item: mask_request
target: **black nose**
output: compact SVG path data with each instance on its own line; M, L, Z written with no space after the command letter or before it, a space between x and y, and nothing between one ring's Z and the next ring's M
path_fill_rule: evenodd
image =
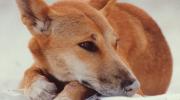
M136 81L132 79L130 80L123 80L121 83L121 87L124 88L125 88L131 85Z

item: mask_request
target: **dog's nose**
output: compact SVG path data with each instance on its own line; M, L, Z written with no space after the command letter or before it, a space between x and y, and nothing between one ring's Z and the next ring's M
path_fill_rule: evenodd
M123 80L121 83L121 87L124 88L125 88L133 84L135 80Z
M134 79L130 80L126 80L122 81L121 86L123 89L127 96L131 96L135 94L140 87L140 85L138 81L136 80L132 80Z

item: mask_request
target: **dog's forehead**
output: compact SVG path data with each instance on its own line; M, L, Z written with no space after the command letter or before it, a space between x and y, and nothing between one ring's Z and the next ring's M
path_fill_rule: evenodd
M57 33L61 34L64 33L68 34L66 33L70 34L73 33L73 34L81 28L85 28L86 24L84 17L80 15L74 14L73 13L71 14L62 16L54 20L53 27L53 33L55 34L59 34Z
M61 36L62 34L65 39L66 35L67 37L82 36L84 37L89 36L92 34L98 34L103 35L100 30L94 22L87 17L81 14L71 13L72 14L65 15L58 18L54 20L52 28L52 34L57 36L57 35Z
M55 23L56 23L54 27L53 28L54 33L66 33L70 34L85 33L86 35L89 34L99 34L105 38L106 39L111 39L111 37L114 37L114 33L111 27L107 21L108 20L102 20L104 19L102 15L98 14L101 12L97 11L93 11L96 9L91 9L90 8L91 12L89 11L88 6L85 6L86 8L83 9L87 9L87 12L86 10L78 9L75 7L67 5L62 5L61 3L57 3L53 8L56 12L60 14L60 16L56 18Z

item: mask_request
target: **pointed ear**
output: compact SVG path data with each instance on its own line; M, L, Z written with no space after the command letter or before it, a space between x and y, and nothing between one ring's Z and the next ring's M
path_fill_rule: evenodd
M111 6L112 7L116 4L116 0L109 0L106 4L105 6L104 4L104 6L101 10L102 13L106 16L109 10L110 8L111 10Z
M50 11L48 5L42 0L16 0L17 3L20 11L23 23L24 23L34 36L35 35L44 34L48 34L48 29L50 25L51 20L48 15L49 11Z
M90 5L99 10L103 8L104 8L104 6L111 0L90 0L88 1Z

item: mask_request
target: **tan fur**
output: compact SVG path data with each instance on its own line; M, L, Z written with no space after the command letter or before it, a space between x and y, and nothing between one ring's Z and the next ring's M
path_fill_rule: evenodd
M133 5L120 3L121 4L117 4L114 8L109 11L110 12L107 16L112 26L117 27L125 27L127 28L118 29L116 28L119 34L122 39L127 39L126 36L134 35L134 37L131 37L133 42L132 43L134 44L128 43L130 47L129 48L126 44L128 40L122 40L120 44L120 54L124 52L127 59L126 59L130 65L133 71L140 81L141 83L141 87L144 93L145 94L149 95L153 95L165 93L165 92L168 88L170 82L172 71L172 65L171 54L170 54L168 46L159 28L155 22L146 13L140 9L134 6ZM123 46L124 44L124 49L122 50ZM115 16L120 16L116 18L115 17ZM123 18L123 17L123 16L127 18ZM132 25L128 24L131 23Z
M159 28L152 18L142 10L132 5L124 3L118 3L114 0L95 0L83 2L75 0L69 1L61 1L56 3L51 6L47 6L42 0L32 1L34 0L28 0L30 6L27 8L31 11L23 10L26 4L22 4L23 0L17 0L22 16L24 24L28 27L33 36L29 47L35 59L35 64L26 72L20 88L29 88L36 78L43 73L47 73L61 81L66 82L77 80L80 82L83 80L89 81L97 90L101 90L101 86L106 86L105 83L115 89L121 80L118 78L125 79L135 79L134 74L140 82L141 86L141 91L146 95L155 95L165 93L169 85L172 72L172 64L171 55L167 44ZM85 41L92 41L96 43L100 51L94 54L88 53L77 46L78 43L84 42ZM84 71L78 71L78 69L84 69ZM92 8L88 5L94 6ZM72 64L68 63L72 61ZM32 15L28 14L31 12ZM80 67L85 66L87 67Z

